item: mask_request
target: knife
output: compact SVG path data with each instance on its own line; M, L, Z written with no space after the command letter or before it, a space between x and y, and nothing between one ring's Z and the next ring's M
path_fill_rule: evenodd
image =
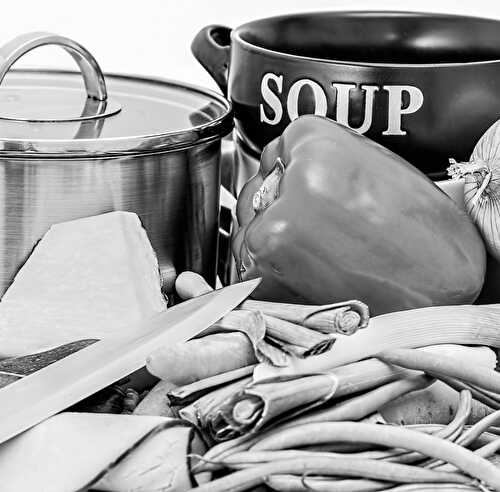
M181 303L141 323L134 331L140 330L143 334L138 336L103 339L12 383L0 390L0 444L96 392L145 366L146 357L159 346L186 341L203 331L246 299L259 283L261 279L254 279L223 288Z

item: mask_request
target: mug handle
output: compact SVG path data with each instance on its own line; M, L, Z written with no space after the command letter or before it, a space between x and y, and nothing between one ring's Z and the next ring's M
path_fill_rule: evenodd
M231 42L230 35L232 29L228 27L220 25L210 25L201 29L192 41L191 48L192 53L198 61L209 73L215 81L225 96L227 96L229 63Z

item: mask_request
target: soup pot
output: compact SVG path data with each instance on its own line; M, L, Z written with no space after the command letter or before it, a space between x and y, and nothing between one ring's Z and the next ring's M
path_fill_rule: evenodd
M294 14L252 21L235 29L214 25L203 28L193 40L192 49L195 56L210 73L234 106L236 136L244 147L241 151L244 156L253 155L257 158L263 147L282 132L290 121L305 113L327 116L364 134L399 154L427 174L440 178L448 165L448 159L467 160L477 140L500 115L500 21L473 17L424 13L355 11Z
M138 214L157 253L165 292L171 292L176 270L194 269L215 283L218 226L221 138L232 130L232 114L230 104L222 97L204 89L167 80L116 75L104 76L92 55L79 44L67 38L47 33L31 33L17 38L0 49L0 226L0 297L5 291L39 239L55 223L116 210L132 211ZM8 71L12 64L28 51L47 44L57 45L69 52L79 66L80 72L45 71Z

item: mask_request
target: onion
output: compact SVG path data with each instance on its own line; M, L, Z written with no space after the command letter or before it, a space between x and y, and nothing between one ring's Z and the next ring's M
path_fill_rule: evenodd
M500 260L500 120L498 120L482 136L477 143L468 162L457 163L454 159L450 159L450 166L447 173L454 179L464 178L464 198L465 208L477 226L486 244L488 251L495 259Z

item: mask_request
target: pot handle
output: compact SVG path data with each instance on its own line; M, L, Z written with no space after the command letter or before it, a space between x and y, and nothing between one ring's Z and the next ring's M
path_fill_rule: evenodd
M104 76L97 62L94 58L83 46L68 38L54 34L45 32L31 32L16 37L7 43L0 47L0 85L11 67L17 60L30 51L38 47L46 45L58 45L65 49L72 57L78 65L82 74L87 94L89 98L104 102L107 98L107 94Z
M227 96L228 76L231 43L230 34L232 29L228 27L220 25L210 25L201 29L192 41L191 48L192 53L199 62L209 73L218 85L225 96Z

